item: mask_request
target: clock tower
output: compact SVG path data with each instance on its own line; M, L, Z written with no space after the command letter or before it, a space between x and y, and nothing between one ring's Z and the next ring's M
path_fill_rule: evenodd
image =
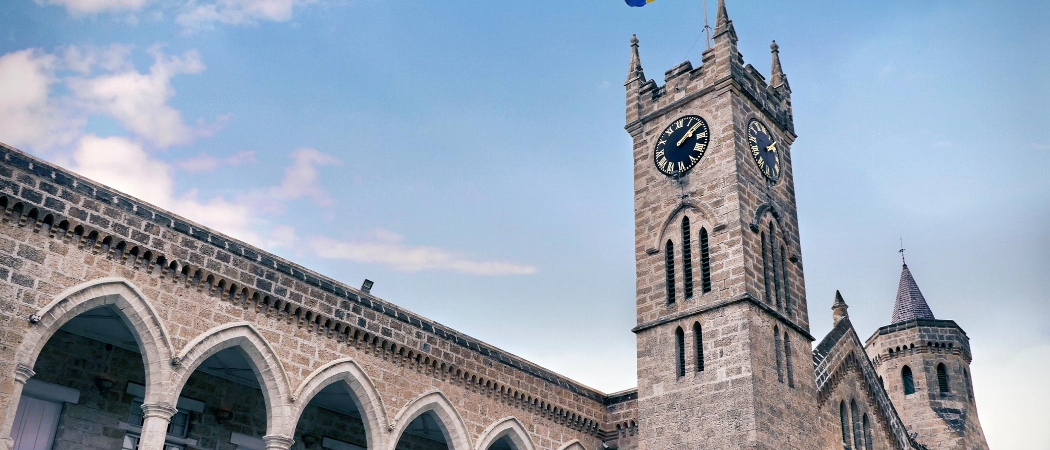
M636 240L637 351L638 367L639 448L643 450L692 449L818 448L817 409L811 342L792 175L791 144L795 140L789 86L781 67L776 42L772 45L772 70L768 81L738 53L736 32L722 0L719 1L714 46L703 53L701 67L685 62L666 72L663 87L645 77L640 60L637 38L632 38L632 54L626 85L626 129L633 139Z

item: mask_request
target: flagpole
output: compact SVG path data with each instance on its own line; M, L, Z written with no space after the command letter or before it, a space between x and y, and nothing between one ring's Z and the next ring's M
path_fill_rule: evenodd
M703 0L704 20L704 30L707 36L707 49L709 50L712 48L711 43L711 28L708 21L708 12L706 4L706 0Z

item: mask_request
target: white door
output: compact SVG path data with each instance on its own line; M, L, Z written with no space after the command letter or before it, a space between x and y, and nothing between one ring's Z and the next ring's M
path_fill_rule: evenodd
M62 403L44 400L24 395L20 399L11 436L14 440L14 450L51 450L62 408Z

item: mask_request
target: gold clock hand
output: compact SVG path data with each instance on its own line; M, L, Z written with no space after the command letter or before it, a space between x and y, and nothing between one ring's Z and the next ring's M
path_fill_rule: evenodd
M681 146L685 141L686 140L691 137L694 133L703 123L704 122L699 122L691 128L682 138L678 141L676 146Z
M775 141L768 146L767 145L766 151L772 152L775 153L777 152L777 146L776 148L777 142Z

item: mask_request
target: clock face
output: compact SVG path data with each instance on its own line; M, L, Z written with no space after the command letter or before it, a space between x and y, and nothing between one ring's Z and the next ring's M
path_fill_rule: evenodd
M707 122L701 117L694 115L687 115L675 119L658 137L654 152L654 162L659 171L668 176L684 174L697 165L705 153L710 139L710 132Z
M764 124L756 119L752 119L749 123L748 128L748 141L752 155L758 168L769 181L775 183L780 177L781 170L778 145L780 144L775 139Z

